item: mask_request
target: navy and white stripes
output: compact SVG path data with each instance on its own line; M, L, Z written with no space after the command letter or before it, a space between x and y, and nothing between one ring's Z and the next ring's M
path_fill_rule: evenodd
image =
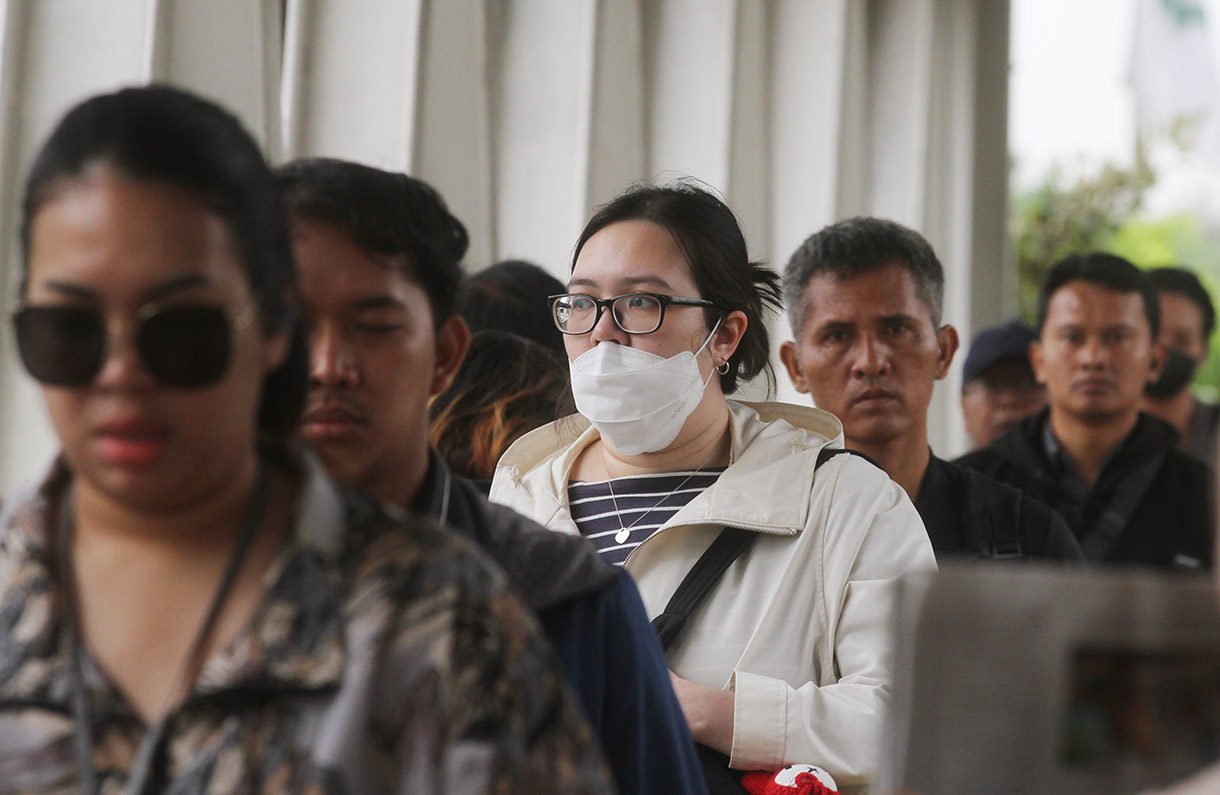
M613 494L608 481L570 483L568 489L570 511L582 535L592 542L605 561L621 566L632 550L659 528L698 494L714 483L725 467L626 477L613 480Z

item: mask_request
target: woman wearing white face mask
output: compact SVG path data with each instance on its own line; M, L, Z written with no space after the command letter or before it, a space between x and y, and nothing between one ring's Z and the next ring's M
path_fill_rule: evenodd
M881 722L890 682L889 613L892 581L905 573L936 570L922 524L906 496L885 474L859 457L821 453L842 446L840 422L824 411L775 403L745 403L725 399L741 382L770 369L766 311L780 304L776 274L748 260L744 238L733 214L719 199L697 186L636 187L599 209L577 242L568 294L550 298L556 324L565 334L578 417L536 430L516 442L498 464L490 496L561 532L580 533L635 576L651 617L676 612L670 598L713 541L740 549L713 583L674 640L661 632L679 698L697 742L729 756L723 763L736 770L767 769L794 763L820 764L845 785L867 780L876 767Z

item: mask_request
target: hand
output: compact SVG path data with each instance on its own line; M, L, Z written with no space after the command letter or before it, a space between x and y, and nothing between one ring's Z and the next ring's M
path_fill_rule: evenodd
M695 741L707 746L731 756L735 699L733 693L695 683L680 677L671 670L670 675L674 689Z

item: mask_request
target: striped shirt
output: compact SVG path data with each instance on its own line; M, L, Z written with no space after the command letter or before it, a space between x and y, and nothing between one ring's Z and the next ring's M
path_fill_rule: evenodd
M597 482L572 481L568 487L570 512L581 534L593 544L605 561L621 567L631 551L651 535L697 495L715 482L726 467L642 475Z

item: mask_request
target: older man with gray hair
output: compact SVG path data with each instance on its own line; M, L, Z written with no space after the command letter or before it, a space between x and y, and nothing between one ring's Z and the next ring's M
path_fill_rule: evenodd
M950 557L1082 559L1080 547L1062 519L1049 508L986 476L964 470L933 455L928 443L927 412L935 382L946 377L959 343L955 328L941 324L944 283L943 269L930 245L917 233L891 221L861 216L834 224L809 237L792 256L784 272L784 294L795 340L782 345L780 354L796 390L811 394L816 405L837 415L843 423L847 446L873 458L911 497L926 526L938 561Z

